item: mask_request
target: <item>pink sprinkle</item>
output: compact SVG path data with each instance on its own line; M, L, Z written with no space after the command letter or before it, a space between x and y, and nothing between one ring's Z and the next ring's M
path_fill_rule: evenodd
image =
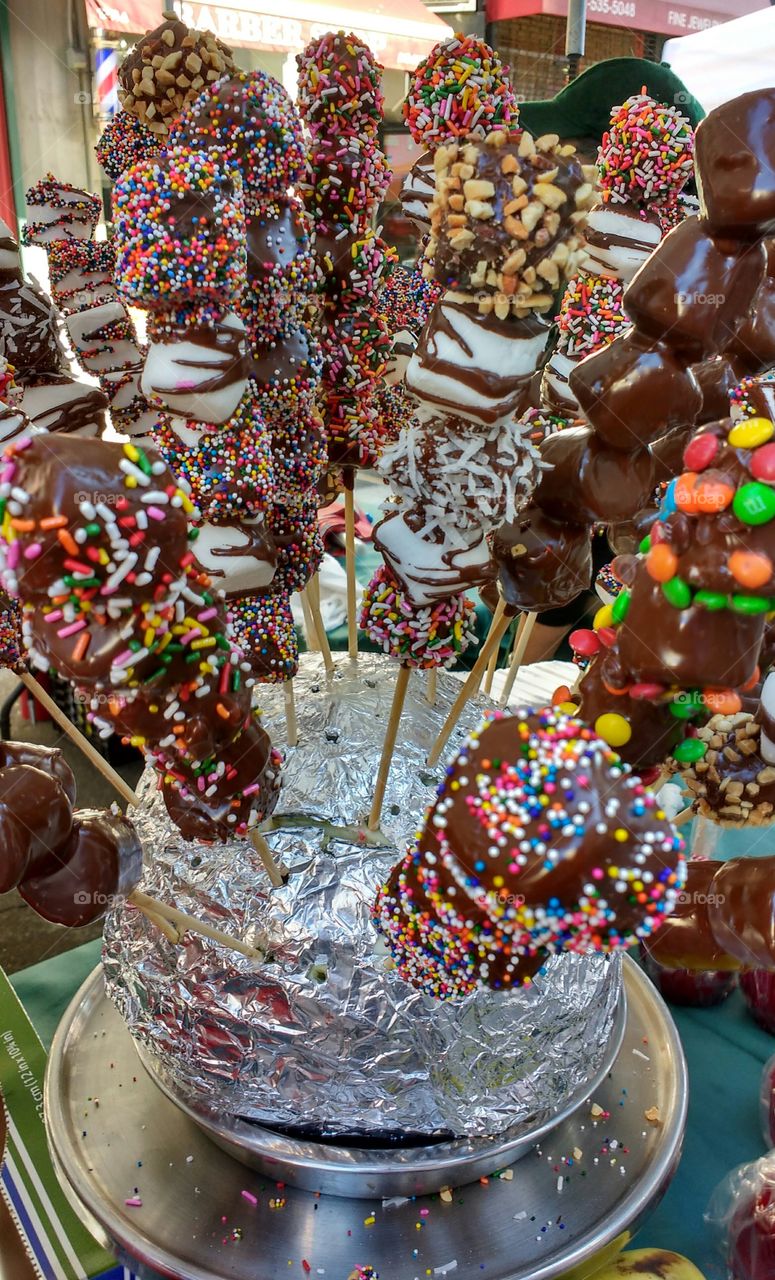
M30 544L24 552L24 557L29 560L36 559L41 554L42 548L41 544L38 542Z
M216 616L217 616L217 609L213 607L197 615L197 620L200 622L205 622Z
M28 448L32 443L32 437L24 437L15 445L15 450L17 453L22 451Z
M47 623L52 624L62 619L63 615L62 609L52 610L49 614L47 614L45 619Z
M242 1198L243 1198L253 1205L257 1205L258 1202L257 1197L248 1191L243 1189L241 1193Z
M147 515L158 521L163 521L165 518L165 514L163 510L155 506L149 506L147 509Z
M143 1202L139 1196L135 1196L125 1200L125 1204L127 1207L136 1208L142 1207Z
M181 638L181 643L186 644L190 641L201 636L201 628L194 628Z
M62 638L65 638L77 633L87 626L86 620L81 618L76 621L58 630L57 635Z
M7 553L7 563L9 569L14 570L18 565L21 555L21 550L19 542L13 542L8 546Z

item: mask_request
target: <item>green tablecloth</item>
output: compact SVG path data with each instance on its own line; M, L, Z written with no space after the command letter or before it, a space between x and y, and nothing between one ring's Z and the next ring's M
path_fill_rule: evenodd
M762 1156L764 1149L758 1118L758 1096L762 1066L775 1051L775 1039L759 1029L746 1013L742 997L736 992L723 1006L709 1011L673 1009L689 1064L690 1086L689 1120L684 1151L679 1170L665 1198L641 1232L635 1244L670 1249L686 1254L705 1272L719 1275L719 1267L703 1224L703 1213L712 1189L734 1165ZM98 961L100 943L95 942L15 975L13 983L45 1044L49 1043L55 1027L75 991Z

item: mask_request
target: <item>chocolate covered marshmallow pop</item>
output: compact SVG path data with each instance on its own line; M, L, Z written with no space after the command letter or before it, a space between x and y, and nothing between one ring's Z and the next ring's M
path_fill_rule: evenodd
M379 895L375 911L402 977L438 998L465 996L479 986L502 990L528 982L549 958L564 951L612 953L651 935L674 906L684 878L683 845L654 797L609 748L579 721L548 710L505 717L498 713L473 735L450 766L426 815L414 846L394 869Z
M614 566L627 585L598 630L603 647L590 668L601 672L593 708L582 705L584 717L596 714L623 744L635 733L622 694L634 691L684 722L715 713L732 715L742 709L742 694L756 683L766 617L771 607L773 549L770 531L775 510L769 455L775 426L770 419L756 417L706 424L687 445L670 503L642 544L641 555L618 560ZM775 223L775 196L768 157L775 134L759 127L775 111L772 92L744 96L710 114L698 129L696 158L702 210L667 236L627 289L624 304L634 320L638 349L625 337L577 369L575 380L587 369L582 391L590 397L590 418L611 439L626 439L633 431L646 440L664 425L663 400L653 395L643 416L626 416L633 389L648 362L663 370L670 361L677 383L690 381L689 364L724 348L748 312L764 275L765 255L761 242ZM682 764L704 759L709 743L696 734L673 747L671 757ZM720 160L718 138L730 139L730 125L736 130L731 152L740 163ZM598 386L601 401L591 407L592 386ZM746 175L738 203L739 171Z

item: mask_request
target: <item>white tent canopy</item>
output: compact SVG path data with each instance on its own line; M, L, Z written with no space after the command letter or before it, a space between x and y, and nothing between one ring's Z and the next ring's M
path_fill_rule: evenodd
M702 105L706 112L746 92L766 87L775 87L775 7L768 6L737 19L717 25L691 35L667 40L662 56Z

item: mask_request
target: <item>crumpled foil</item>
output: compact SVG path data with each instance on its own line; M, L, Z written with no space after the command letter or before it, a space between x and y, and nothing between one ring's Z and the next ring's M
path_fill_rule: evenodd
M185 842L169 821L151 774L142 779L142 807L134 816L147 855L144 890L267 951L262 964L189 933L177 948L160 935L136 909L120 904L106 921L104 959L107 989L135 1038L195 1104L309 1136L375 1138L495 1135L519 1123L544 1121L601 1067L622 987L618 959L566 955L554 958L529 989L505 993L479 992L460 1001L437 1002L398 978L370 916L375 892L418 825L441 771L427 771L426 756L460 684L439 672L436 706L426 700L427 677L412 674L384 807L381 833L368 843L359 827L369 811L397 667L384 658L361 656L356 667L344 659L327 683L319 657L309 655L295 683L300 745L286 748L282 687L261 687L257 699L274 742L286 755L281 796L267 838L276 859L291 872L284 888L272 889L255 850L247 840L214 847ZM450 756L489 704L477 698L469 706L447 749Z

